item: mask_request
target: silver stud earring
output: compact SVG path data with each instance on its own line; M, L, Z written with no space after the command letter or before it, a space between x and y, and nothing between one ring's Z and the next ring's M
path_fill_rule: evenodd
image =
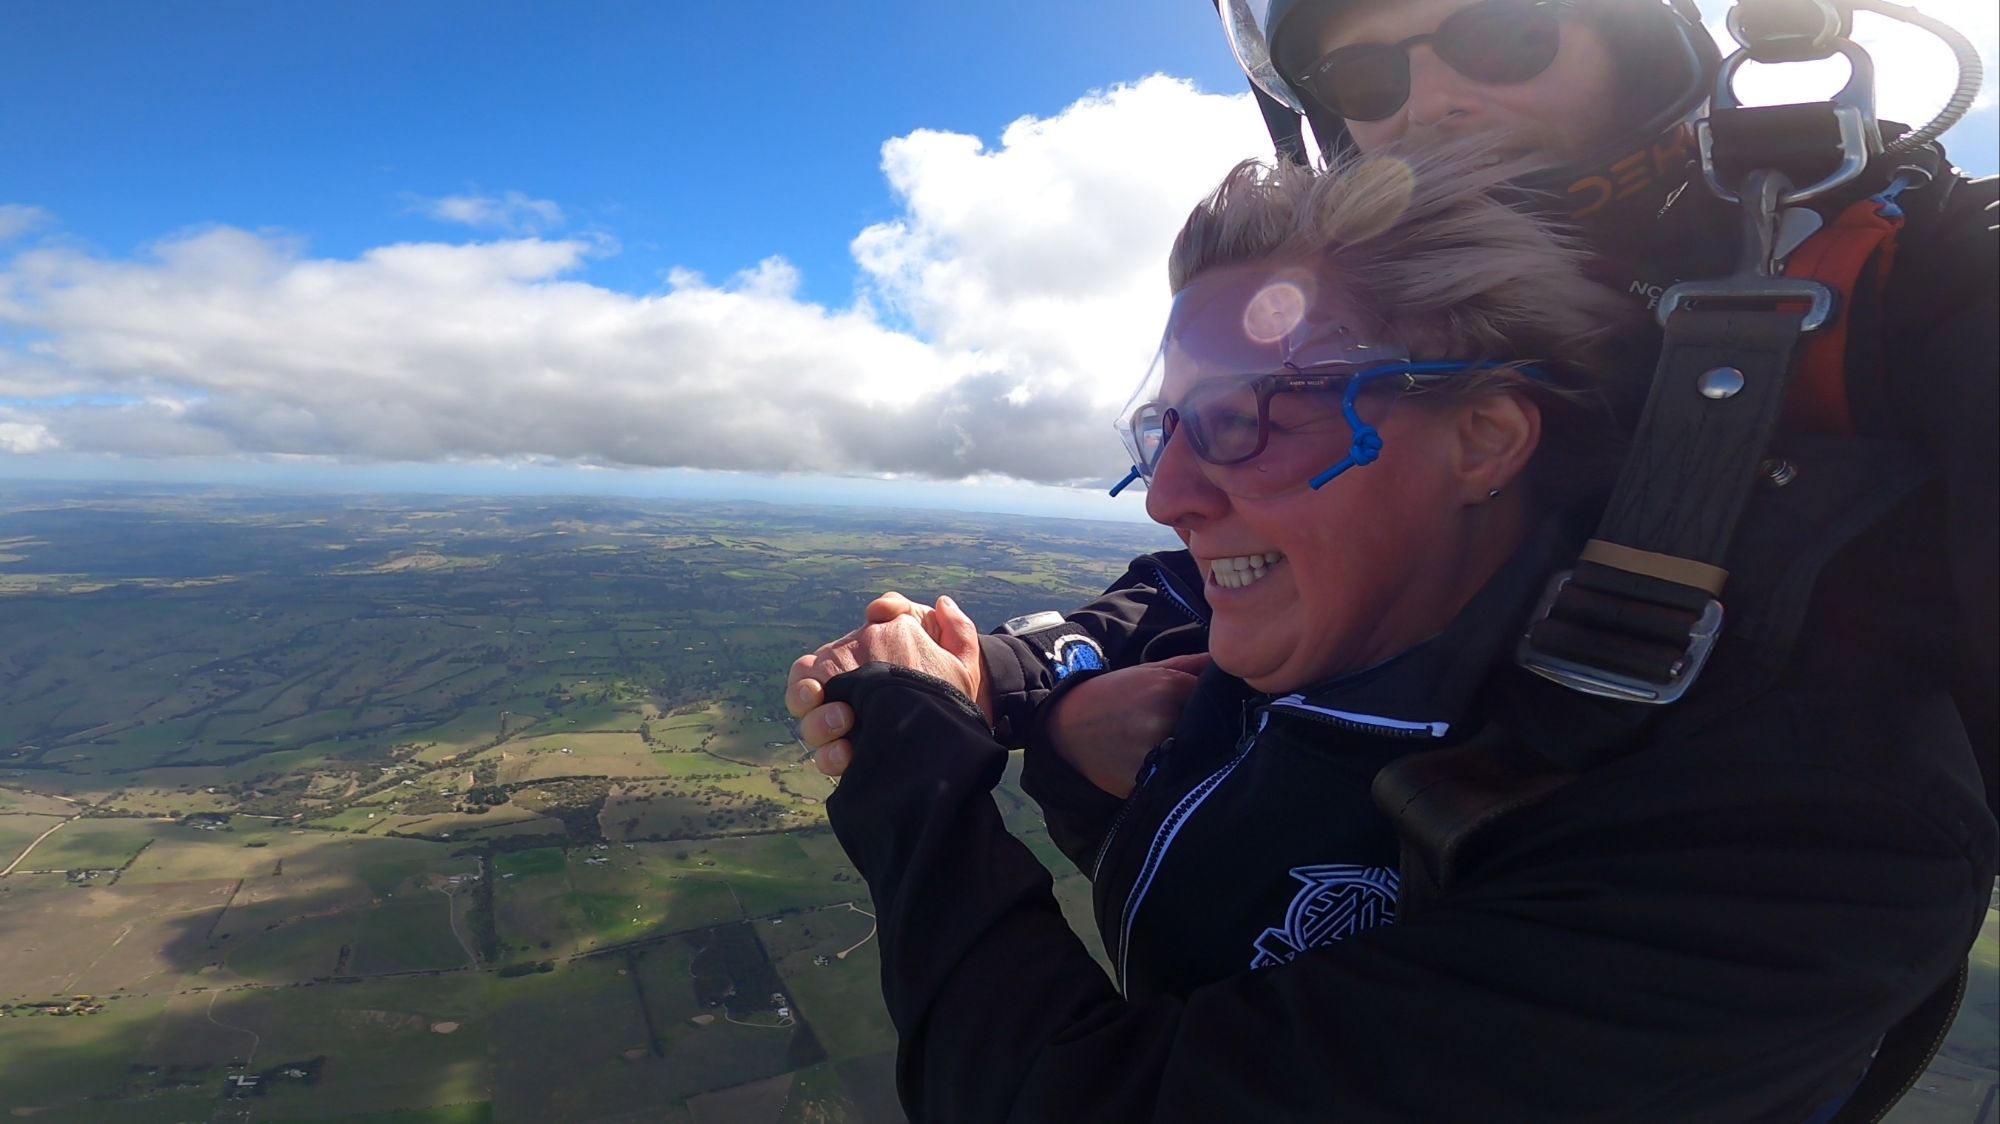
M1501 489L1497 488L1493 488L1487 493L1487 497L1489 500L1494 499L1499 497L1501 493Z

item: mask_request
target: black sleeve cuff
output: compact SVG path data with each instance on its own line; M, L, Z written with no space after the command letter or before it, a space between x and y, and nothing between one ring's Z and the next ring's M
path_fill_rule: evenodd
M1024 744L1038 708L1055 682L1052 672L1038 657L1033 646L1018 637L997 634L979 636L983 667L989 698L993 708L993 733L1001 744L1012 747Z
M988 690L995 712L995 733L1006 746L1017 747L1026 744L1037 715L1044 710L1048 693L1057 685L1077 675L1104 670L1109 666L1103 646L1082 626L1067 620L1052 626L1017 635L998 633L981 636L982 658L989 678Z

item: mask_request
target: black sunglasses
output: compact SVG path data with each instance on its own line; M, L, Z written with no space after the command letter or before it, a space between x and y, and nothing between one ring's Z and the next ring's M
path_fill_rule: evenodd
M1337 48L1319 59L1292 81L1295 87L1335 115L1351 121L1378 121L1390 117L1407 102L1411 92L1410 49L1428 43L1439 59L1464 76L1486 84L1507 85L1525 82L1545 71L1555 59L1560 43L1558 12L1574 7L1574 0L1484 0L1454 12L1433 33L1409 37L1397 43L1360 43Z

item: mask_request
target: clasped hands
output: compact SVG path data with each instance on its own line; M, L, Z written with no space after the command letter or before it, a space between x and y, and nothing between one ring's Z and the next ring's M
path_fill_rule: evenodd
M940 597L932 608L919 605L892 591L867 605L863 626L792 663L784 699L821 773L839 778L853 760L854 712L846 703L824 701L824 684L833 677L872 662L886 662L924 672L956 688L977 703L990 726L995 710L982 661L978 628L950 597ZM1058 754L1101 790L1120 798L1130 792L1135 774L1149 751L1171 733L1209 658L1202 653L1106 672L1067 691L1045 724Z
M846 737L855 724L852 708L843 702L824 702L823 685L833 677L873 662L890 663L933 675L978 703L990 726L993 710L985 689L977 627L947 595L930 608L912 602L899 593L887 591L865 607L863 626L793 662L789 673L785 699L789 713L800 722L802 740L815 751L815 763L826 775L838 777L852 760L853 747Z

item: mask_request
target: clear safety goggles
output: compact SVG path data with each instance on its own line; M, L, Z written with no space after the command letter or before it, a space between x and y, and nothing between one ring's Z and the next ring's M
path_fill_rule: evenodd
M1413 361L1380 320L1363 311L1316 262L1272 263L1218 269L1195 280L1176 296L1160 346L1144 378L1119 414L1115 427L1130 456L1131 471L1111 492L1153 477L1171 441L1183 438L1212 484L1235 497L1264 498L1307 487L1318 489L1347 470L1376 461L1383 447L1380 432L1363 415L1364 391L1411 391L1430 381L1500 364L1469 361Z
M1132 462L1130 472L1110 493L1115 496L1133 482L1151 482L1171 440L1183 439L1211 484L1238 498L1267 498L1305 488L1317 490L1350 469L1374 463L1385 446L1379 430L1360 415L1360 395L1373 386L1392 392L1414 390L1428 381L1501 366L1488 362L1388 360L1362 366L1344 363L1309 369L1290 368L1276 373L1221 375L1203 379L1172 403L1152 396L1131 404L1116 427Z

